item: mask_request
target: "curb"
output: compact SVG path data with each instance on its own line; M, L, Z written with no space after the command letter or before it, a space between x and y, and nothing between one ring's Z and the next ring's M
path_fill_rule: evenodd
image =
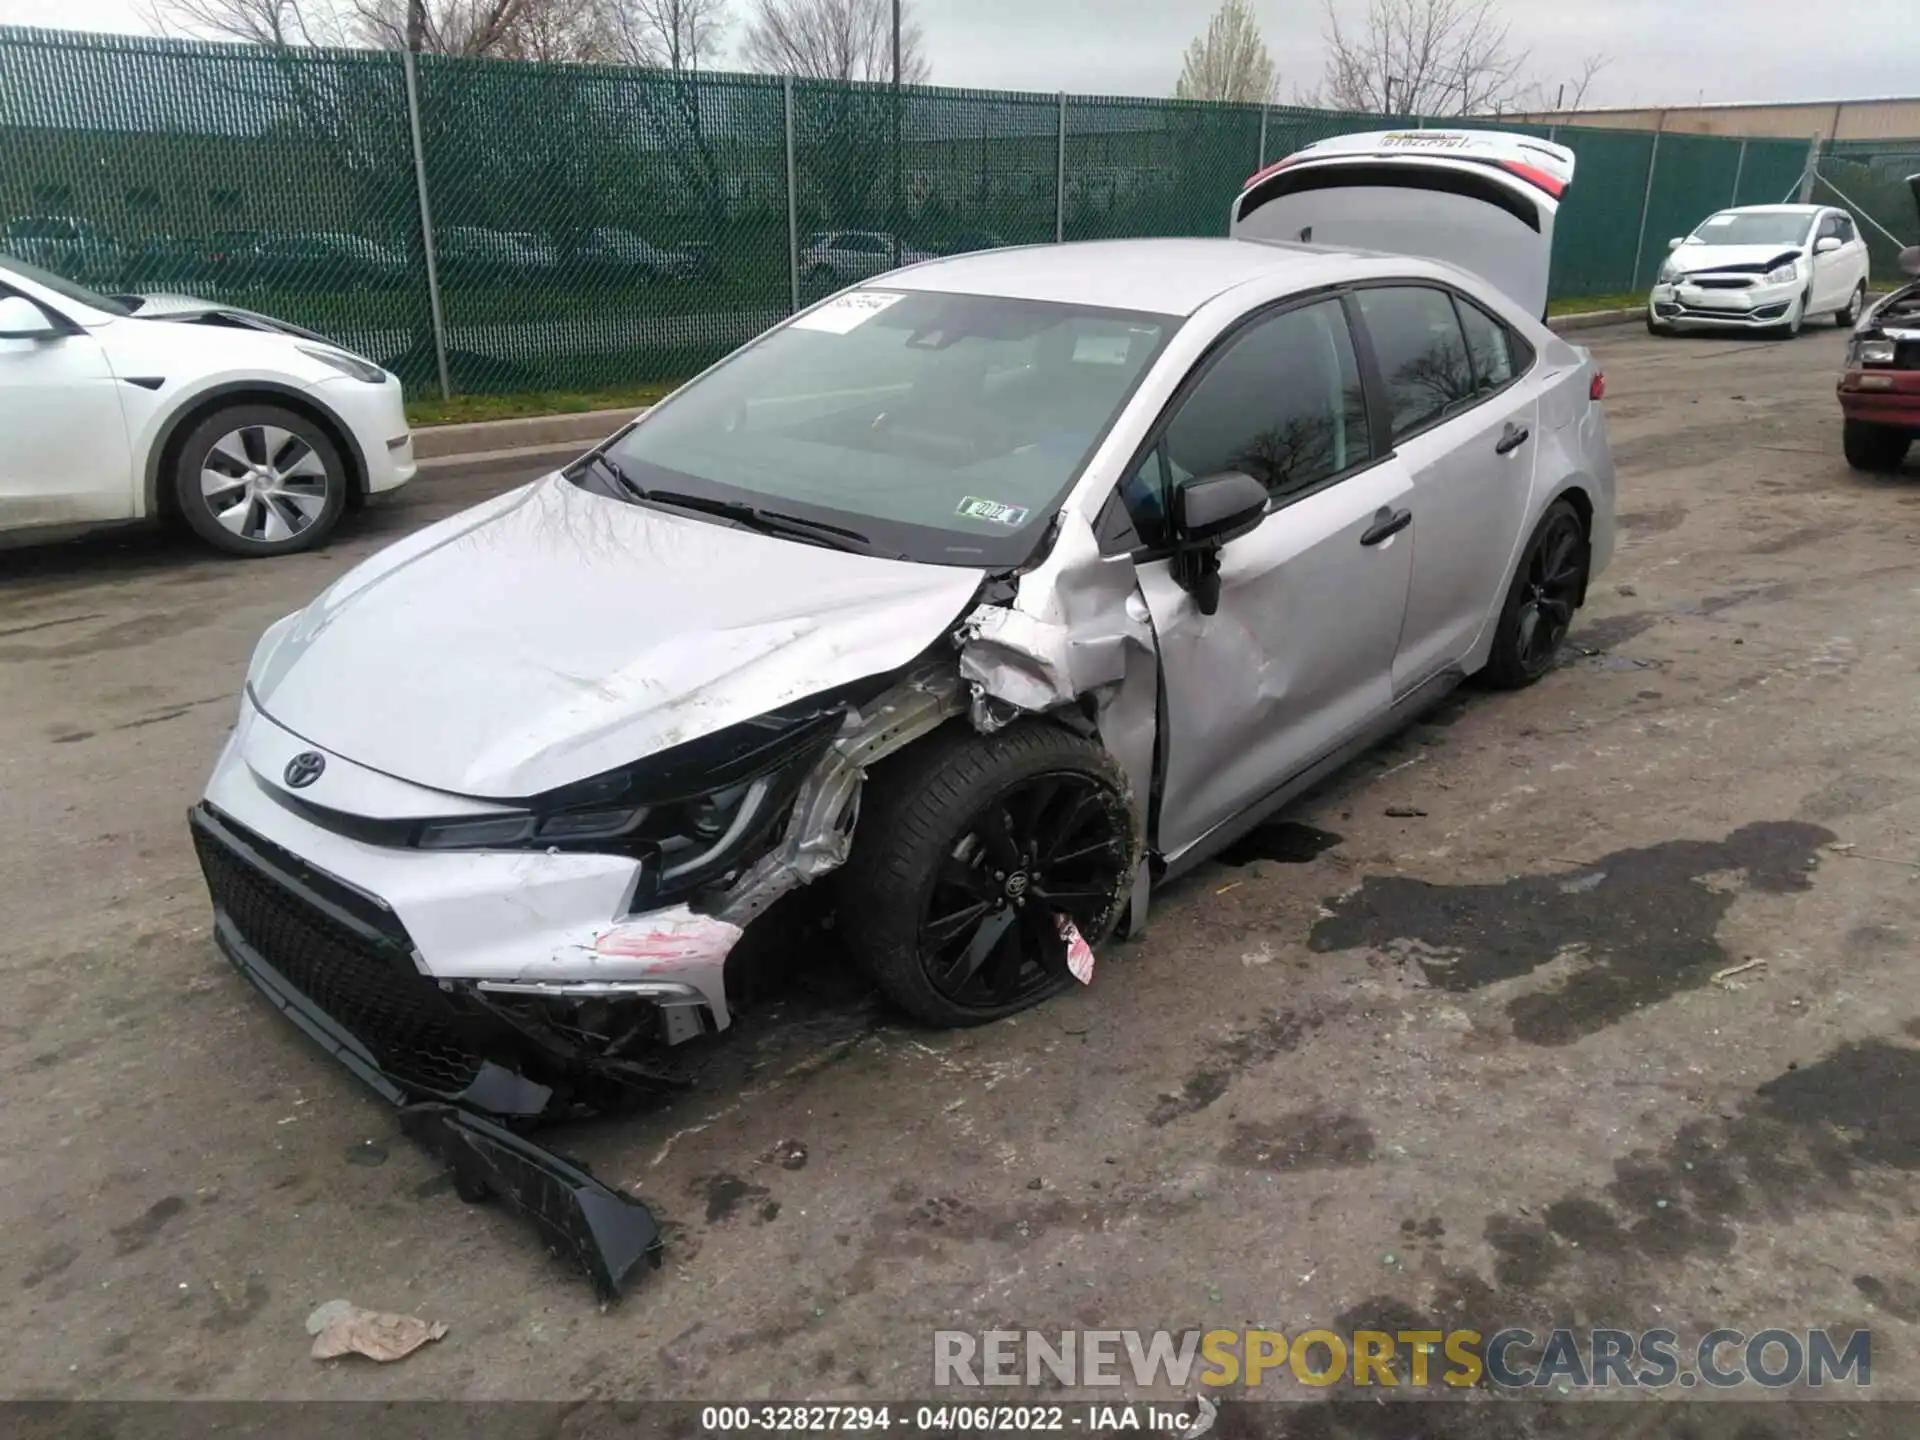
M1556 332L1579 331L1632 322L1641 319L1644 313L1644 307L1587 312L1551 318L1547 323L1548 328Z
M436 472L466 467L478 461L505 466L551 460L557 464L578 454L622 427L647 407L543 415L484 422L469 422L422 427L414 431L414 452L424 478L432 478ZM1555 332L1578 331L1620 324L1641 318L1640 308L1591 312L1554 318L1547 323Z
M639 414L642 407L531 416L487 422L469 422L421 427L413 431L415 457L422 462L514 450L584 446L604 438Z

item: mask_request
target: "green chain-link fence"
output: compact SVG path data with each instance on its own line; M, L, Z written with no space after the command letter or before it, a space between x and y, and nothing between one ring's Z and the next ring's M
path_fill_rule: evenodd
M1920 175L1920 138L1905 140L1844 141L1823 146L1812 199L1818 203L1844 205L1854 213L1869 247L1871 270L1876 283L1897 283L1906 278L1897 261L1901 249L1920 245L1920 198L1907 183L1908 177Z
M183 291L275 314L322 332L393 367L417 393L468 393L674 380L712 361L823 291L925 255L1060 239L1224 233L1231 201L1254 170L1321 137L1423 121L1279 107L839 84L802 80L180 42L0 27L0 249L88 284L142 292ZM1493 124L1567 143L1578 154L1577 180L1556 226L1555 296L1606 295L1645 287L1674 235L1726 204L1784 200L1800 181L1806 143ZM1880 156L1831 170L1874 195L1874 218L1907 235L1914 217L1877 178L1891 162Z

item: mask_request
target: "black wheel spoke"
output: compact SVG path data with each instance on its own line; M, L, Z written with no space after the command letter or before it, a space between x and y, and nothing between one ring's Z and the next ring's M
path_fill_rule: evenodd
M924 927L926 939L936 946L944 947L960 935L990 909L990 902L983 899L970 902L960 908L949 913L928 919Z
M1073 849L1055 851L1046 857L1046 865L1049 870L1063 869L1096 855L1113 852L1118 842L1111 835L1099 837Z
M1017 913L1009 909L989 914L980 924L969 944L939 978L944 987L954 994L964 989L1007 937L1014 925Z
M958 857L949 857L943 864L937 876L938 884L956 889L966 895L980 899L990 899L998 895L998 889L993 883L990 876Z
M978 824L978 833L994 863L1011 871L1019 869L1023 858L1013 833L1011 822L1004 801L990 805Z
M1112 886L1094 886L1090 884L1057 883L1053 884L1036 884L1030 893L1056 908L1070 911L1079 907L1099 905L1111 899L1113 894Z

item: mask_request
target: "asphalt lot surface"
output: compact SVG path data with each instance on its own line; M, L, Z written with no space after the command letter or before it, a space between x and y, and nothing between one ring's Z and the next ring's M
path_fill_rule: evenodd
M935 1327L1172 1327L1613 1323L1628 1328L1871 1326L1876 1394L1920 1398L1920 977L1910 961L1920 914L1919 468L1876 482L1845 469L1833 393L1842 337L1824 328L1788 345L1588 332L1607 369L1623 538L1554 675L1520 695L1466 694L1302 803L1257 843L1160 894L1146 938L1105 951L1093 985L1016 1020L968 1033L924 1033L894 1019L815 945L716 1048L698 1087L662 1110L548 1137L651 1204L668 1229L666 1266L607 1311L507 1213L465 1205L379 1104L266 1008L216 954L184 819L230 724L245 661L259 631L379 545L509 484L508 473L434 480L363 516L324 554L248 565L150 535L0 556L0 910L7 922L0 1092L0 1390L19 1397L897 1397L929 1394ZM306 1314L332 1297L447 1322L448 1336L394 1366L309 1360Z

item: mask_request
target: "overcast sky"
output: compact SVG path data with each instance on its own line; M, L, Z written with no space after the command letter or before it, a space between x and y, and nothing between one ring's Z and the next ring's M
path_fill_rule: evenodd
M1610 59L1589 93L1588 104L1618 105L1727 101L1861 98L1920 93L1920 0L1599 0L1503 0L1516 45L1531 52L1531 75L1549 85L1578 74L1584 57L1598 53ZM1203 29L1214 0L906 0L923 25L934 83L955 86L1144 95L1170 94L1185 44ZM1322 0L1251 0L1280 71L1283 98L1313 84L1321 69ZM142 32L133 0L0 0L0 23ZM1367 0L1334 0L1343 15L1363 15ZM733 0L736 14L744 14L753 0Z

